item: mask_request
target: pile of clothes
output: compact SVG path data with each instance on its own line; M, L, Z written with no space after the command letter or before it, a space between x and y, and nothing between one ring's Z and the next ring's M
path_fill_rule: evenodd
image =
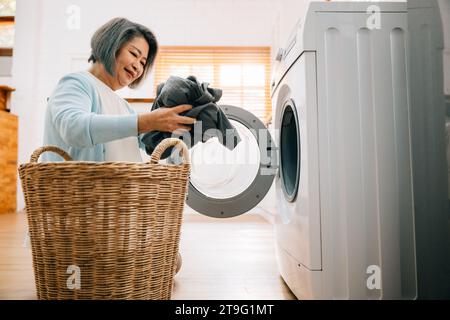
M195 76L190 76L186 78L171 76L166 82L158 85L157 90L157 96L152 106L152 111L161 107L173 107L184 104L191 104L193 108L179 115L196 118L197 122L191 126L191 130L184 135L179 136L186 144L190 148L199 142L204 142L216 136L220 142L229 149L233 150L240 141L240 136L220 107L216 104L220 99L222 95L222 90L209 87L209 83L199 83ZM146 153L151 154L158 144L166 138L173 137L172 133L166 132L153 131L143 135L141 140L146 147ZM170 156L172 152L172 148L168 148L162 155L160 159L164 159Z

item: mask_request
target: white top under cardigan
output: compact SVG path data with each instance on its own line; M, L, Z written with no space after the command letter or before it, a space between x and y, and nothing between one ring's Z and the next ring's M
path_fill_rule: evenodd
M134 137L127 137L121 139L112 141L105 143L105 161L119 161L138 162L142 162L142 158L139 149L138 140ZM90 73L86 71L95 81L95 86L100 98L102 114L107 115L121 115L130 114L128 105L128 102L122 98L103 82Z

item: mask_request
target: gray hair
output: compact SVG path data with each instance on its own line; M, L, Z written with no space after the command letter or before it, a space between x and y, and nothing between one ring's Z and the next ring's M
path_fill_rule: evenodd
M137 87L146 76L153 64L158 50L158 46L156 38L152 32L146 27L140 24L132 22L124 18L114 18L99 28L92 37L91 42L91 54L87 62L99 62L103 64L107 72L114 76L114 70L117 56L121 48L128 42L137 37L141 37L145 39L149 46L149 50L146 63L142 75L128 86L131 88Z

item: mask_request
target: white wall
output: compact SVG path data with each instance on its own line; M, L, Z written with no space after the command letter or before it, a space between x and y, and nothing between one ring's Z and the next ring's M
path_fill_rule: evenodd
M12 78L13 77L6 77L0 76L0 82L2 85L6 85L11 87L13 86L12 81L13 83Z
M65 74L75 69L85 66L83 59L88 57L90 49L90 38L98 27L113 17L121 16L146 25L155 33L161 45L209 45L238 46L270 46L272 42L272 30L280 2L275 0L154 0L150 1L136 0L123 1L119 0L19 0L17 4L12 86L16 88L12 102L12 112L19 116L19 163L27 162L33 150L42 145L43 127L43 118L46 106L46 99L51 93L60 78ZM72 30L67 27L71 15L65 11L72 5L77 5L80 10L80 28ZM147 85L137 93L128 92L122 93L129 96L151 96L151 85ZM18 190L18 209L24 207L20 184Z

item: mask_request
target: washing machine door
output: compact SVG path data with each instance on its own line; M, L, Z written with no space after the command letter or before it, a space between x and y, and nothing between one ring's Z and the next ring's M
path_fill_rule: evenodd
M283 105L281 114L280 129L280 171L279 173L283 192L287 201L292 202L296 199L299 186L301 155L300 133L299 126L298 111L293 100L289 98Z
M252 113L239 107L227 105L220 105L222 109L238 132L241 140L233 150L229 150L220 143L217 138L212 138L203 143L198 143L190 149L191 161L191 173L186 202L189 207L202 214L217 218L226 218L240 215L254 208L264 198L271 186L277 171L277 156L274 141L265 125Z

